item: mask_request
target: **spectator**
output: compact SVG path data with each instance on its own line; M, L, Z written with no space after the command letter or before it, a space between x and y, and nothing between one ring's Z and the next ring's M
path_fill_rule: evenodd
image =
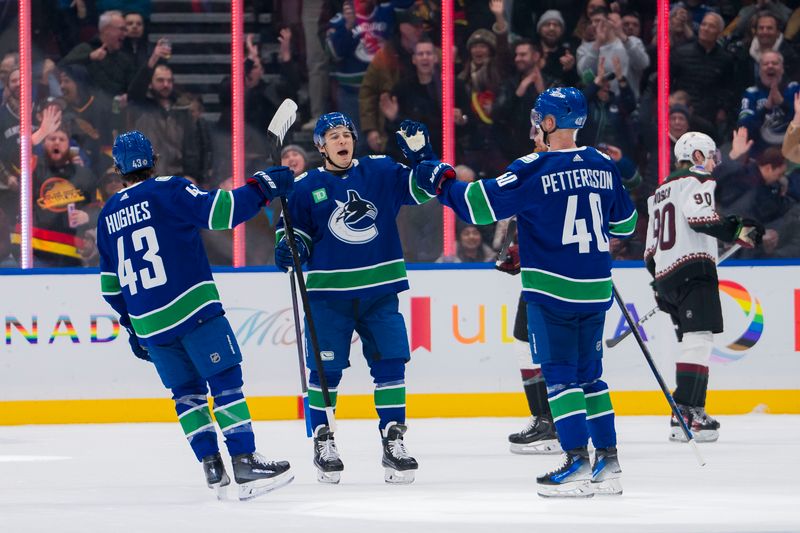
M747 173L754 177L757 184L731 205L729 212L739 212L758 221L768 227L780 219L792 206L795 202L787 195L788 183L784 175L786 171L786 163L778 147L769 147L755 158L755 165L740 167L740 172Z
M360 126L370 151L375 154L385 153L387 140L385 115L381 112L381 103L400 79L406 80L413 77L414 67L411 61L415 46L421 35L422 29L421 21L408 12L399 14L396 19L398 30L393 37L385 42L380 50L376 53L365 72L359 91ZM393 155L397 156L399 152L395 150ZM392 130L392 140L394 135Z
M475 171L467 165L462 164L454 167L455 172L457 180L469 183L476 181L477 177Z
M755 166L748 163L747 157L754 142L749 139L747 128L741 127L733 131L731 146L726 158L714 169L713 174L717 184L715 192L716 201L722 210L729 213L729 208L745 195L759 185L759 179Z
M91 257L96 250L92 241L84 242L82 236L85 231L95 227L100 206L95 200L97 183L93 173L84 167L80 157L71 155L69 148L69 133L62 126L44 138L44 156L39 159L32 176L33 206L33 251L36 266L53 267L82 266L84 257ZM20 243L16 234L14 243Z
M588 107L588 113L586 126L578 131L578 137L579 145L597 146L610 144L616 146L624 153L629 154L633 152L633 140L630 126L629 117L636 108L636 98L629 83L622 73L622 65L619 57L613 55L613 69L619 89L619 95L615 94L611 91L609 78L606 74L605 61L605 56L601 55L599 61L597 75L584 91Z
M789 80L797 81L799 76L800 58L792 45L785 40L782 32L783 22L771 11L761 11L753 18L754 24L754 37L751 43L748 56L744 62L749 67L745 79L736 81L743 82L747 80L757 81L759 76L759 68L761 55L767 51L777 51L783 56L784 68Z
M465 163L475 169L480 176L495 176L502 172L508 162L500 149L500 139L493 121L494 105L506 74L506 60L507 34L498 35L488 30L479 29L470 36L467 42L469 57L461 73L457 76L456 97L456 125L460 127L457 132Z
M684 0L676 3L673 5L682 7L687 11L690 25L691 24L694 31L698 31L704 17L710 12L716 12L715 9L702 2L702 0Z
M510 31L513 36L518 36L524 39L536 40L537 33L536 26L540 15L551 9L558 9L565 16L564 25L570 29L575 28L581 12L581 7L585 1L581 0L538 0L534 2L525 2L516 0L511 2L510 15Z
M107 154L113 142L113 127L119 128L121 124L109 119L111 104L108 98L103 93L93 94L90 88L88 72L82 65L66 65L60 70L59 77L60 88L66 105L62 118L68 130L72 132L72 138L87 159L87 163L95 174L101 174L103 170L109 167L112 162Z
M302 20L305 44L306 66L308 74L308 83L311 118L300 128L305 131L312 131L316 123L316 118L329 111L329 71L328 58L318 36L318 21L323 9L323 0L304 0L302 7Z
M782 145L782 153L785 158L795 164L800 164L800 92L795 92L793 98L793 106L794 114L792 119L788 126Z
M126 30L126 24L121 12L113 10L104 13L100 16L98 24L99 35L90 41L77 45L60 61L59 66L77 64L82 65L88 69L94 88L101 90L110 97L119 96L126 98L128 88L136 73L136 65L133 57L122 49Z
M498 98L493 117L499 126L497 131L503 133L503 140L501 145L508 160L513 160L533 151L533 144L530 139L530 112L538 96L550 84L541 71L542 53L541 48L530 40L524 39L517 42L513 47L516 72L514 76L505 82Z
M607 8L599 7L591 12L590 20L594 31L595 38L591 41L583 41L577 52L578 72L597 71L599 58L604 56L606 64L610 65L614 57L619 58L622 73L626 79L630 81L627 85L638 99L641 74L649 64L649 58L641 40L634 37L629 37L622 31L621 20L618 15L614 13L613 23ZM611 80L611 89L615 94L620 95L620 88L617 80Z
M586 0L575 27L572 35L576 41L593 41L596 37L594 28L591 22L591 16L597 8L601 8L611 12L608 0Z
M424 35L416 44L411 60L416 74L399 81L392 89L391 93L382 93L380 103L381 111L386 120L385 132L389 141L388 153L394 158L400 157L399 150L395 142L394 132L398 130L400 121L406 119L421 122L427 122L432 146L438 152L442 147L441 116L442 112L441 95L441 81L438 67L438 54L431 39Z
M541 69L544 76L552 81L554 85L570 86L577 85L579 80L576 69L576 61L570 44L564 36L565 32L564 19L560 11L552 9L544 12L537 22L536 29L543 55L544 64Z
M696 115L688 93L684 90L678 90L671 93L668 100L669 107L680 105L687 108L689 115L689 131L698 131L707 134L717 143L720 138L719 133L712 123Z
M70 2L60 1L47 3L51 5L43 6L41 15L45 18L47 26L52 29L54 39L58 49L59 56L63 56L81 42L81 31L96 15L92 12L93 2L84 0L75 0Z
M0 95L3 95L0 99L0 104L5 103L5 90L8 84L8 80L10 73L18 68L18 54L15 52L9 52L4 54L0 63Z
M692 26L689 11L680 3L672 6L670 10L669 30L670 48L673 49L693 41L695 37L695 32Z
M126 27L126 34L122 48L133 58L137 70L147 63L151 53L148 46L148 39L145 30L145 25L144 18L141 13L134 11L125 12L124 18Z
M487 245L483 241L482 235L477 226L470 224L464 224L459 228L456 249L456 255L453 257L440 256L436 261L438 263L473 263L495 261L495 252Z
M671 53L670 63L671 89L676 90L683 89L690 95L696 114L714 124L726 124L728 120L727 111L733 104L734 95L730 89L734 74L732 58L717 41L722 30L724 22L719 14L709 12L703 19L698 32L697 40L678 47Z
M751 139L755 140L754 153L758 153L770 146L781 146L789 123L794 118L794 110L793 106L794 96L800 89L798 82L786 79L783 66L783 59L780 53L773 51L766 51L761 54L759 68L759 79L756 85L748 88L742 97L738 125L747 127Z
M332 75L338 83L336 98L338 110L355 120L359 118L358 98L361 82L370 63L385 41L391 37L395 27L395 10L410 8L414 0L393 0L378 5L376 0L345 0L342 11L331 20L327 38L327 45L334 62ZM361 131L360 125L356 124L356 130Z
M172 69L164 64L158 64L151 68L165 52L160 43L156 47L149 63L140 70L130 88L130 97L135 116L134 127L150 139L160 149L155 166L155 175L179 175L190 177L197 181L205 177L208 167L205 155L212 152L211 147L203 146L204 139L196 121L193 117L188 102L179 102L175 89Z
M747 34L751 27L752 17L757 16L760 12L765 11L773 13L783 25L788 19L792 10L781 2L770 0L756 0L756 1L742 7L738 14L725 30L724 34L734 40L742 40L746 38Z
M681 105L672 105L669 110L669 116L668 133L670 141L670 147L671 161L670 168L673 168L675 164L674 147L676 142L681 136L689 131L690 117L689 109L685 106Z
M283 146L281 153L281 165L289 167L293 172L296 177L305 172L308 167L308 154L301 146L294 144Z

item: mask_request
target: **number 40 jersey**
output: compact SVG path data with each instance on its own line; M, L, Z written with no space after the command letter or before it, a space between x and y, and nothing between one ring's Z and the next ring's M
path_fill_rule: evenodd
M208 192L198 188L184 177L166 176L148 179L121 190L109 199L103 208L98 219L97 242L100 258L102 296L121 316L121 323L127 327L131 326L144 344L163 344L189 331L208 318L222 314L223 310L200 235L200 229L229 229L256 215L264 204L264 199L255 187L247 185L231 191L217 190Z

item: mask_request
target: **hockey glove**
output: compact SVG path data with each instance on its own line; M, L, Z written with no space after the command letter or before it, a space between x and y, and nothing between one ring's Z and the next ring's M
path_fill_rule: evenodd
M399 129L396 133L396 140L403 153L411 164L411 168L416 168L421 161L434 160L436 156L433 150L427 128L424 124L408 120L404 120L400 125Z
M294 269L294 263L292 253L285 235L278 243L275 248L275 263L278 268L284 272L287 272L289 268ZM309 252L304 240L299 236L295 234L295 247L298 254L300 265L302 265L309 259Z
M291 169L285 166L273 166L265 170L259 171L253 174L247 181L248 184L255 185L259 190L267 203L280 196L285 196L292 190L294 183L294 175Z
M736 236L736 243L740 245L744 248L753 248L761 244L765 229L762 224L754 220L745 218L740 222L740 226Z
M128 340L133 353L136 357L145 361L152 362L152 361L147 348L141 345L135 331L130 327L125 327L126 331L128 332L129 338Z
M448 179L452 179L456 176L455 171L451 165L438 161L435 160L431 161L421 161L414 171L414 179L416 180L417 186L434 196L440 193L443 183Z
M513 244L507 249L505 258L496 260L495 268L500 271L512 275L516 275L520 273L521 269L519 251L519 247L517 244Z

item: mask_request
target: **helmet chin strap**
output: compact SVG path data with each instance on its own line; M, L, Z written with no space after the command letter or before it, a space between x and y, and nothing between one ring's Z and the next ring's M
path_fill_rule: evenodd
M554 127L554 129L549 132L544 129L540 123L540 128L543 134L543 141L545 145L549 148L550 145L548 137L551 134L558 130L558 126Z

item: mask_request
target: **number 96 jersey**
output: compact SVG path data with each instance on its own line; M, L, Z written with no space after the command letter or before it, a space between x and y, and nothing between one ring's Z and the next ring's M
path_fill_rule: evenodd
M690 266L705 270L709 267L715 271L717 256L717 239L698 230L721 223L721 220L715 208L714 195L716 184L712 176L701 169L694 167L690 169L680 169L673 172L648 200L648 211L649 215L646 248L644 256L646 262L651 258L655 261L655 277L657 281L667 281L677 270Z
M132 327L142 342L148 345L164 343L195 328L200 322L224 313L200 235L200 229L227 230L259 213L265 201L256 188L246 185L231 191L203 191L183 177L167 176L148 179L121 190L110 198L103 208L98 220L97 242L100 258L102 296L121 316L121 324Z

